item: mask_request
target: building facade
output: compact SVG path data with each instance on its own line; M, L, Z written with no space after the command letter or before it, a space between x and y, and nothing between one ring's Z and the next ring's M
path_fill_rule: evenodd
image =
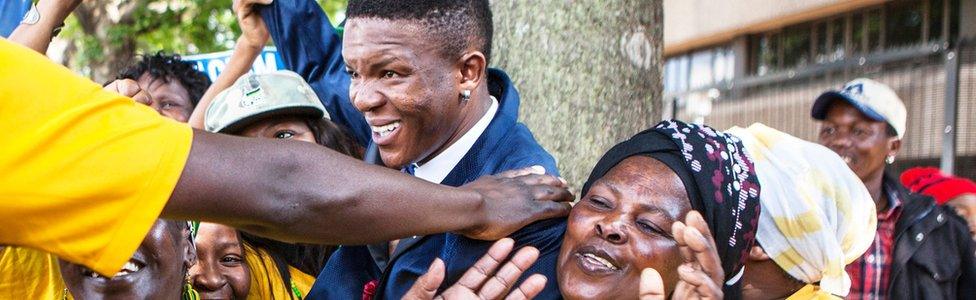
M976 178L976 30L976 0L924 0L902 1L860 0L749 0L727 1L703 0L665 0L664 117L707 123L717 128L748 125L754 122L761 122L807 140L815 140L818 126L810 116L810 109L815 98L826 90L839 89L845 82L858 77L868 77L889 85L900 95L908 110L907 133L894 171L899 172L908 167L923 165L936 166L968 178Z

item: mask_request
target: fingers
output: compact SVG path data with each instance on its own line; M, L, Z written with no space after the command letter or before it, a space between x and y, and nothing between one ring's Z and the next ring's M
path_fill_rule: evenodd
M408 292L403 297L403 299L433 299L437 291L437 290L444 278L445 266L441 259L437 258L431 265L426 273L418 278Z
M685 223L689 226L695 228L707 239L712 240L713 238L707 223L699 212L693 210L687 214Z
M694 262L694 252L687 246L687 242L685 239L685 232L687 227L683 222L677 221L672 224L672 234L679 248L679 252L683 258L684 262Z
M543 220L548 219L562 217L567 216L570 212L572 208L571 204L568 202L561 202L541 201L536 203L539 210L533 215L533 221Z
M664 285L663 280L658 272L651 268L646 268L642 271L639 286L639 300L661 300L665 299Z
M533 247L524 247L515 253L511 259L507 262L492 276L484 283L479 292L480 298L485 299L499 299L505 295L511 290L518 279L539 257L539 251Z
M104 89L130 98L142 104L151 106L152 102L152 98L150 94L141 88L137 82L131 79L120 79L112 82L108 85L104 87Z
M529 185L541 185L557 187L566 187L566 183L564 179L555 176L542 174L528 174L530 175L525 175L513 177L510 178L521 181L523 183Z
M501 263L511 252L514 246L514 241L509 238L503 238L492 245L489 249L487 254L480 259L460 277L456 284L473 291L477 291L486 280L491 276Z
M513 178L528 175L545 175L545 168L539 165L535 165L530 167L512 170L505 171L497 174L496 176L507 178Z
M721 299L723 294L719 284L717 283L704 271L695 269L687 264L685 264L678 267L679 280L693 288L692 290L694 294L697 294L695 298L704 299Z
M534 274L528 278L514 291L507 296L505 300L513 300L532 299L542 292L546 285L547 279L544 275L538 274Z
M715 243L705 222L699 213L692 211L686 219L690 224L685 229L683 233L685 242L687 247L693 254L695 263L714 281L721 282L724 275L721 262L717 252Z
M532 186L531 191L533 198L537 201L573 202L575 196L568 190L566 188L549 186L541 185L543 186Z

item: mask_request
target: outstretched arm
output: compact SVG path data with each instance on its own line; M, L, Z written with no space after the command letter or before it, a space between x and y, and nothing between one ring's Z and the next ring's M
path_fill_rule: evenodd
M286 68L300 74L311 86L329 113L333 121L347 127L361 145L367 146L371 138L371 131L362 114L350 103L348 90L350 82L341 53L342 49L342 39L331 25L330 20L314 0L276 0L269 5L262 7L261 14Z
M163 211L163 217L206 221L227 224L257 234L281 240L336 244L362 244L411 236L447 232L456 232L477 239L499 239L534 221L568 214L569 204L549 201L571 201L572 197L560 179L547 175L531 175L507 174L485 177L459 188L437 185L381 167L369 165L326 148L309 143L242 138L196 131L189 158L174 192Z
M238 78L248 73L255 60L261 53L270 38L267 28L260 15L255 9L255 4L269 4L273 0L235 0L233 4L238 23L242 30L242 35L238 39L226 66L200 99L188 122L193 128L200 129L204 128L205 114L212 100L222 91L233 85Z
M53 31L62 25L67 16L81 3L81 0L65 0L61 1L45 0L37 3L36 6L39 17L36 22L32 19L22 23L11 33L9 40L27 47L42 54L46 53L48 47L54 36Z

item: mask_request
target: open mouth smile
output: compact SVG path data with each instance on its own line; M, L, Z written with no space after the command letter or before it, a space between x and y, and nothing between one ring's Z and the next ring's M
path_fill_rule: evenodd
M577 251L574 255L577 259L577 265L586 273L592 275L604 275L620 271L621 268L615 259L607 252L596 248L592 246L586 246Z

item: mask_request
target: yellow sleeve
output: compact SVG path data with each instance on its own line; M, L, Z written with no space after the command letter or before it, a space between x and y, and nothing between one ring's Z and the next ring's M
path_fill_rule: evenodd
M113 93L28 49L0 38L0 174L0 244L30 247L54 254L65 260L84 265L106 276L116 273L135 251L167 202L182 172L192 141L192 130L187 126L162 117L150 108Z

